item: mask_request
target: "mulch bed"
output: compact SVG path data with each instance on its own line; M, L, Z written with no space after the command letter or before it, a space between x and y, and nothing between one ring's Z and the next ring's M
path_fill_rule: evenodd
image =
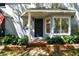
M39 44L31 44L27 46L28 45L23 46L13 45L6 45L6 48L8 48L12 50L18 50L16 49L21 50L23 49L24 50L28 47L48 47L46 48L51 49L64 50L77 49L79 49L79 44L62 44L64 45L56 44L43 44L37 43Z
M14 51L25 51L27 47L25 44L25 46L13 45L7 45L6 47L5 45L5 50Z
M78 49L79 52L79 44L62 44L62 45L61 44L48 44L45 42L43 43L43 42L39 42L38 44L37 42L31 43L27 45L19 46L19 45L12 45L11 44L4 47L4 46L0 46L0 48L2 48L4 51L14 51L14 52L16 51L17 52L19 53L17 54L18 56L21 55L22 57L23 55L32 55L32 54L37 55L38 53L43 54L41 51L43 51L44 53L49 53L49 55L60 55L60 54L63 55L65 53L65 54L68 54L68 52L67 51L70 51L69 53L72 53L72 50L77 50ZM37 53L37 54L34 54L34 52ZM73 55L74 55L74 51L73 51ZM64 53L63 51L65 51ZM44 51L47 51L47 52ZM19 51L19 52L18 51ZM33 52L33 53L32 53ZM76 52L75 53L76 53ZM32 54L31 53L32 53ZM48 55L48 54L47 54ZM69 54L70 55L70 54ZM79 55L79 54L78 55Z
M45 47L47 51L48 49L49 53L50 51L54 51L58 50L56 51L66 50L79 49L79 44L61 44L63 45L59 44L47 44L47 42L45 41L41 41L43 42L34 42L27 45L22 46L16 45L11 45L11 44L6 46L5 49L6 50L10 50L15 51L20 50L18 51L23 51L27 50L27 47Z
M64 45L56 44L47 44L46 46L49 52L54 51L59 51L70 50L79 49L79 44L62 44Z

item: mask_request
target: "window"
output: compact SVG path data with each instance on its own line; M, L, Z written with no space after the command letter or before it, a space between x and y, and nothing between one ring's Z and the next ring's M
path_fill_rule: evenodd
M0 3L0 6L5 6L5 3Z
M54 29L54 33L59 33L60 31L60 18L54 18L55 28Z
M62 19L61 24L61 28L62 26L61 33L68 33L69 22L67 21L69 21L68 18L62 18L61 21Z
M51 23L50 18L46 18L45 21L45 23L46 33L50 33L50 25Z
M5 7L5 3L0 3L0 7Z
M54 17L54 22L53 20L54 24L53 22L54 26L54 35L70 35L70 21L69 17Z

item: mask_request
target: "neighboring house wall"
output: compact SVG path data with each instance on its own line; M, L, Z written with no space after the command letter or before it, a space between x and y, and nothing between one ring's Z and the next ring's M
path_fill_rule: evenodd
M12 21L12 17L7 17L9 16L5 17L6 21L5 19L5 35L9 35L7 34L13 35L17 35L17 34Z
M11 25L12 23L13 25L14 26L10 25L11 24L7 21L6 22L6 28L5 26L6 30L5 29L6 33L7 34L13 34L16 35L17 34L20 38L26 34L24 34L23 23L23 19L21 17L21 12L27 9L26 6L28 5L24 4L26 5L22 4L5 4L6 8L2 8L3 11L10 15L9 17L11 17L7 20L12 21ZM22 8L22 6L23 6L23 7ZM9 20L9 19L10 19L11 20ZM8 24L7 25L7 23L8 23ZM8 25L9 25L9 26L8 27ZM10 29L11 28L13 29ZM14 31L14 29L15 29L15 30ZM12 32L13 32L14 33L12 33Z
M71 35L76 35L78 32L79 28L78 25L79 27L78 22L79 22L76 18L76 16L75 16L71 18Z
M69 9L77 11L76 12L74 16L72 17L71 18L71 34L74 35L78 33L79 29L79 4L77 3L66 3L68 4L63 4Z

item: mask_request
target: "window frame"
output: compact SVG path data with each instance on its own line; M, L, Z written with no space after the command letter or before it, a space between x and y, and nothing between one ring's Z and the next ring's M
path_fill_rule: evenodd
M53 26L53 35L70 35L71 33L71 20L70 16L53 16L53 24L54 28ZM60 33L55 33L54 30L55 27L54 24L54 18L60 18L60 23L63 22L61 20L61 18L68 18L68 33L61 33L61 31L60 29ZM60 24L60 28L61 28L61 24Z
M51 32L51 17L47 17L46 19L45 17L45 34L50 34ZM47 29L46 20L47 20L50 19L50 33L47 33Z

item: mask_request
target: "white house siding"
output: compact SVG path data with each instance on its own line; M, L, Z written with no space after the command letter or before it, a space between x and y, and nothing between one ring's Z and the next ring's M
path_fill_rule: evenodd
M27 22L26 19L27 21L27 17L26 16L22 17L21 16L22 13L29 8L35 8L36 6L36 4L5 4L6 6L6 8L2 8L2 10L6 12L6 13L10 15L10 16L7 17L6 15L7 18L5 19L7 19L6 22L5 28L7 28L5 30L6 34L10 34L17 35L20 37L25 36L23 35L28 35L28 25L26 25L26 27L23 25L28 23ZM60 7L65 8L72 9L76 10L76 12L75 16L71 18L72 22L71 21L72 27L72 35L74 33L75 35L76 31L76 27L77 29L79 26L79 4L74 3L76 4L70 3L61 4L60 6L56 7L52 7L52 4L47 3L49 4L45 3L47 4L42 4L43 7L50 8L56 8ZM31 28L32 32L32 36L31 37L35 36L34 35L33 33L34 29L33 26L35 25L31 24L32 26L32 30ZM34 23L33 21L32 23ZM74 32L74 30L75 30L75 31Z

